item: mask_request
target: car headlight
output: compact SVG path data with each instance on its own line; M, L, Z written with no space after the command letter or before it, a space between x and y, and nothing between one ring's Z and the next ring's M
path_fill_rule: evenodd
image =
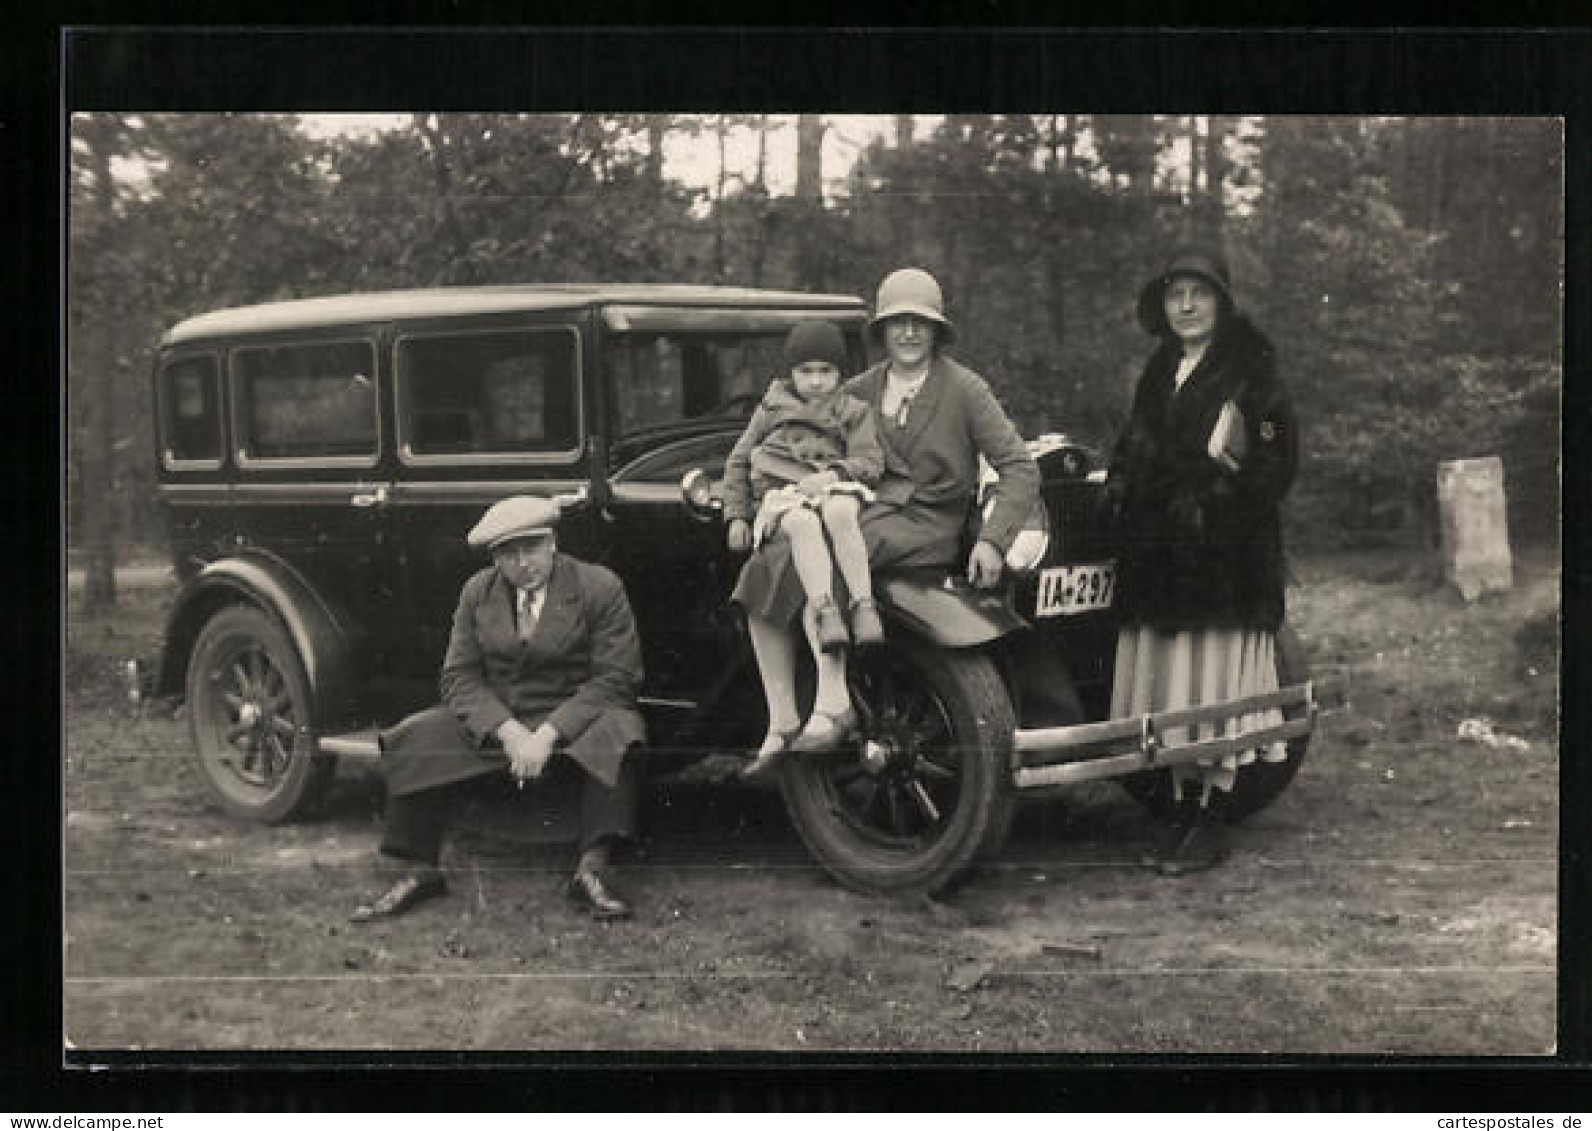
M713 521L722 516L723 502L715 492L715 481L704 468L694 468L682 477L680 485L682 500L688 512L694 517L702 521Z
M1039 567L1048 550L1050 538L1046 531L1038 529L1024 529L1019 532L1005 556L1006 567L1016 572L1023 573L1031 572Z

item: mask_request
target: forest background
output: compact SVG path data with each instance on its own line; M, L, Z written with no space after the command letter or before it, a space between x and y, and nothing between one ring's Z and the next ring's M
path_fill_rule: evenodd
M1116 432L1150 343L1133 319L1134 297L1174 241L1196 236L1227 246L1239 301L1274 340L1303 425L1305 462L1286 511L1289 545L1304 550L1435 543L1437 462L1493 454L1503 457L1514 541L1555 541L1559 532L1564 205L1562 124L1555 119L1040 114L881 118L876 136L843 171L824 168L825 115L413 114L378 132L324 132L297 115L86 113L71 117L64 428L67 556L86 570L88 607L115 603L114 566L161 543L148 396L151 353L163 329L186 316L225 306L343 292L422 286L556 282L681 282L844 292L867 297L889 269L915 263L939 277L959 333L956 355L988 378L1026 436L1058 431L1103 448ZM685 137L706 160L706 176L671 176L664 154ZM794 178L783 176L770 138L795 130ZM755 161L731 168L731 143L751 139Z

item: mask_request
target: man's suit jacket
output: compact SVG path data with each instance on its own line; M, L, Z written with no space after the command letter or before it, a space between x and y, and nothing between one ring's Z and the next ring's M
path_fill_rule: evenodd
M538 620L530 637L522 641L517 633L514 589L494 566L481 570L464 584L456 610L440 683L443 704L453 720L441 734L445 717L435 710L411 717L382 735L389 789L397 795L498 770L504 757L495 742L497 728L512 716L533 729L547 721L558 733L564 751L598 778L612 785L627 750L646 737L636 702L643 675L639 638L622 583L609 569L560 554L556 557Z

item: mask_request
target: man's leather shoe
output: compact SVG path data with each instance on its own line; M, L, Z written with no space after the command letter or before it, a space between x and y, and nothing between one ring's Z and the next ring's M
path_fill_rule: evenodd
M578 870L566 886L566 895L576 904L590 913L594 919L603 920L629 918L631 911L629 905L608 887L601 874L595 869Z
M398 916L424 901L442 895L446 890L446 882L439 868L423 868L405 874L390 888L374 902L358 907L350 917L351 922L365 922L376 919Z

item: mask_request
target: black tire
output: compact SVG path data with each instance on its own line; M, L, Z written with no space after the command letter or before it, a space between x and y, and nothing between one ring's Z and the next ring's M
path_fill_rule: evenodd
M1239 768L1232 792L1227 796L1222 812L1230 823L1239 822L1267 808L1287 789L1299 771L1308 750L1309 734L1289 740L1286 760L1275 762L1255 761ZM1155 770L1120 778L1120 784L1133 798L1158 817L1168 818L1174 809L1170 770ZM1308 679L1308 670L1301 644L1291 629L1285 626L1278 632L1276 649L1279 685L1285 687Z
M983 654L948 651L921 643L892 643L853 657L850 674L861 723L859 736L831 754L787 756L782 765L781 786L790 818L813 857L844 885L871 894L902 895L935 894L949 889L980 858L998 851L1010 825L1013 802L1010 757L1015 718L1008 692L994 663Z
M335 772L335 758L318 753L309 684L301 658L285 631L266 612L250 606L230 606L213 615L199 634L187 670L187 696L192 738L200 769L215 799L232 815L266 823L277 823L305 816L320 804Z

